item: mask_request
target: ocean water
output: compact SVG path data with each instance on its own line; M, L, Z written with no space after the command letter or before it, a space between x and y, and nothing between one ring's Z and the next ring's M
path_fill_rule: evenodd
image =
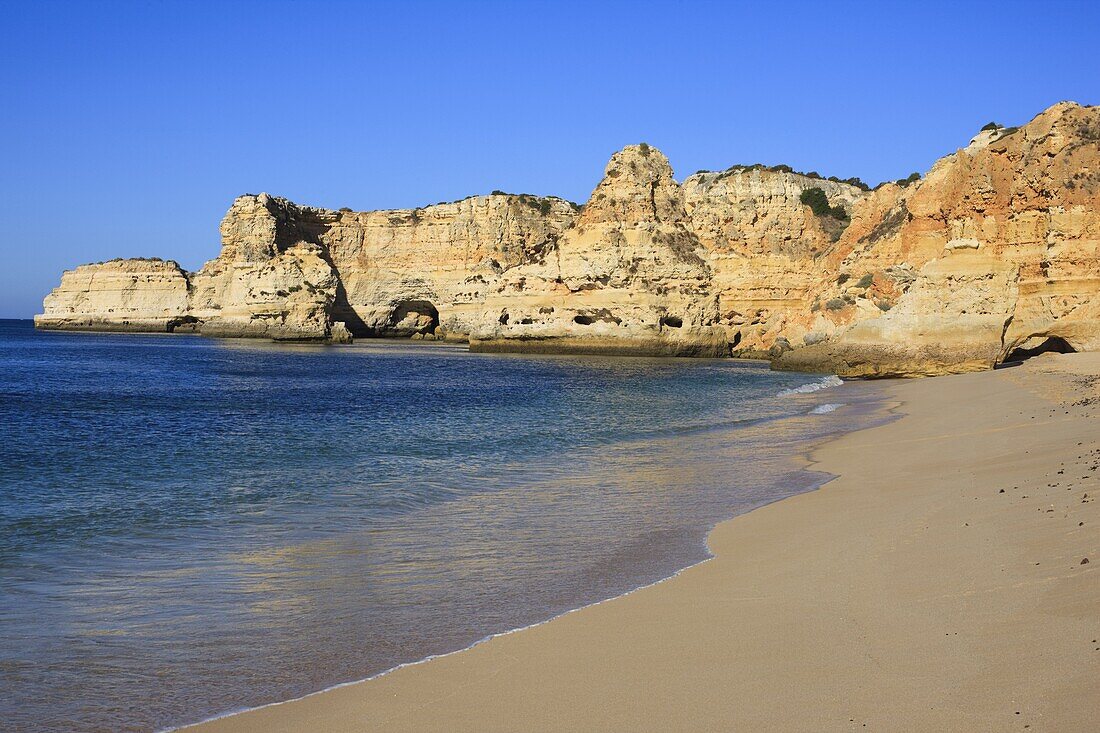
M38 333L25 321L0 321L0 720L4 731L150 731L195 722L223 712L289 699L475 642L653 582L706 557L705 535L720 520L818 485L826 478L791 460L821 438L878 421L874 386L798 374L769 372L765 365L716 360L476 355L459 346L367 341L348 347L278 345L182 336Z

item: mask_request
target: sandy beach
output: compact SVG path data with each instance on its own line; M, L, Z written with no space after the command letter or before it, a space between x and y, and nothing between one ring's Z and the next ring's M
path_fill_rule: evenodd
M838 477L819 490L782 501L718 525L709 538L714 558L657 585L381 678L187 728L198 733L385 731L1009 731L1087 731L1100 729L1100 575L1100 480L1100 353L1037 357L1014 369L886 384L898 420L825 443L809 457L816 467Z

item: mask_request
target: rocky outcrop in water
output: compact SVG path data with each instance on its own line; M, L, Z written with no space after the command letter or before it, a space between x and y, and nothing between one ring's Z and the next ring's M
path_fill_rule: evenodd
M176 322L186 314L189 308L189 275L175 262L156 259L118 259L105 262L83 265L63 273L61 283L44 300L44 314L36 316L37 327L79 330L158 332L172 331Z
M850 376L911 376L988 368L1006 359L1044 349L1085 350L1100 346L1100 109L1061 102L1019 129L988 126L965 148L939 161L923 179L894 182L870 191L858 184L757 165L696 174L677 184L665 155L646 145L629 146L614 155L584 208L560 199L499 193L416 209L364 212L312 208L264 194L238 197L223 220L221 254L194 274L160 260L123 260L84 266L66 272L35 321L42 328L196 332L208 335L344 341L354 335L466 340L477 350L771 357L778 368L831 371Z
M301 206L282 198L262 194L240 196L221 222L222 250L196 273L186 273L172 262L176 298L168 300L159 293L166 286L151 278L168 265L146 260L126 260L82 266L64 274L62 285L47 298L35 325L41 328L154 331L174 330L165 324L184 323L186 330L207 335L307 340L345 339L347 333L361 336L466 337L483 318L485 297L497 288L503 272L540 256L575 217L577 207L561 199L497 194L416 209L366 212L340 211ZM130 282L121 304L112 272L151 272Z

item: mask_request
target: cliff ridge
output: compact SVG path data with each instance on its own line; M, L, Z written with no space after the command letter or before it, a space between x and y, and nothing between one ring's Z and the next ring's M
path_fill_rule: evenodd
M39 328L179 332L217 336L339 341L376 336L467 341L474 350L766 357L778 368L833 372L846 376L912 376L984 369L1043 350L1092 350L1100 347L1100 109L1063 101L1017 129L989 125L927 172L868 190L861 182L798 173L785 166L737 166L676 181L667 157L648 144L631 145L614 154L584 207L553 197L495 193L420 208L360 212L309 207L267 194L239 196L221 221L221 252L195 273L167 260L118 260L66 270L35 322Z

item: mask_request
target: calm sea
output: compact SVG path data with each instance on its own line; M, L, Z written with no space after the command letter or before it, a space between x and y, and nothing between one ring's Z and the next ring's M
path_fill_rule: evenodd
M824 477L801 469L792 458L823 437L876 421L876 389L863 383L821 388L836 381L807 375L769 372L764 365L714 360L477 355L455 346L365 341L350 347L296 346L175 336L38 333L26 321L0 321L0 720L5 731L148 731L193 722L227 711L284 700L474 643L489 634L521 627L655 581L706 557L705 534L717 521L820 484Z

